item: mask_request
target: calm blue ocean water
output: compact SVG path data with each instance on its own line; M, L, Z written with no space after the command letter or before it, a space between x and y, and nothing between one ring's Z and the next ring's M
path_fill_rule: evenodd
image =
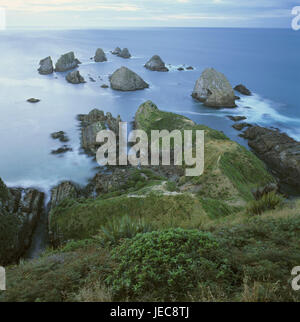
M249 121L260 125L278 127L300 141L300 108L299 71L300 33L291 30L241 29L190 29L184 28L154 29L47 31L4 31L0 34L0 176L10 185L35 186L47 190L61 180L70 179L83 184L92 176L96 164L84 155L79 153L79 133L76 115L80 113L87 113L94 108L101 109L114 115L120 114L124 121L131 121L139 105L146 100L151 99L162 109L186 115L195 121L223 131L232 139L246 146L246 143L231 126L232 122L225 117L229 114L246 115ZM225 74L234 86L242 82L255 94L251 97L242 97L236 110L207 108L192 99L191 94L195 82L205 67L213 67ZM89 75L98 81L79 85L68 84L61 73L48 76L39 75L37 71L39 59L50 55L54 61L62 54L72 50L83 63L78 69L87 81ZM100 88L103 83L108 83L108 75L122 65L129 67L143 77L151 86L147 90L128 93L123 93ZM64 130L71 138L70 146L75 150L60 157L50 155L51 150L61 145L50 138L50 132ZM159 73L146 70L143 65L153 54L159 54L167 64L172 64L173 70L168 73ZM108 52L117 46L128 47L133 56L129 61L113 56ZM107 52L108 62L102 63L94 63L90 60L99 46ZM196 70L180 72L175 68L184 64L194 66ZM42 100L37 104L28 104L25 99L36 97Z

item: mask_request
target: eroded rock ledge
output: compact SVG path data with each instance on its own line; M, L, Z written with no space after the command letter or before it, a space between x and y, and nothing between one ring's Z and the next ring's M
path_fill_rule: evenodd
M247 128L243 135L244 138L248 139L248 144L258 156L261 159L265 162L268 166L278 177L282 183L291 186L295 192L300 193L300 143L291 138L286 134L278 131L256 126Z

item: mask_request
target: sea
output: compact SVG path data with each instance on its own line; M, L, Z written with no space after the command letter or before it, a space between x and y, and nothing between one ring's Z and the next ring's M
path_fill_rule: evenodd
M123 121L131 122L140 104L151 99L160 109L184 115L196 122L224 132L231 139L247 147L247 143L232 126L233 122L225 116L230 115L243 115L247 117L247 122L280 129L295 139L300 141L300 80L299 76L300 64L300 33L287 29L238 29L198 28L150 28L138 29L75 30L10 30L0 31L0 176L8 186L36 187L46 192L63 180L70 180L85 185L95 172L97 164L80 151L80 130L76 115L87 113L96 107L115 116L120 115ZM241 95L237 109L209 108L194 100L191 95L196 81L206 67L212 67L225 74L233 86L242 83L252 91L253 95L249 97ZM82 63L78 69L87 82L76 86L65 81L66 73L55 73L51 75L40 75L37 70L40 59L51 56L54 63L63 54L73 50L75 55ZM101 88L101 84L109 84L108 77L120 66L126 66L137 73L150 85L149 89L132 92L122 92ZM70 139L69 144L73 150L60 156L51 154L51 150L59 148L62 144L50 137L50 133L64 130ZM144 64L155 54L160 55L170 69L168 73L153 72L145 69ZM122 48L127 47L132 55L131 60L114 56L109 52L118 46ZM107 53L108 62L96 63L91 59L99 46ZM28 104L27 99L32 97L40 99L40 103ZM194 66L193 70L177 71L182 66ZM96 81L90 81L90 77Z

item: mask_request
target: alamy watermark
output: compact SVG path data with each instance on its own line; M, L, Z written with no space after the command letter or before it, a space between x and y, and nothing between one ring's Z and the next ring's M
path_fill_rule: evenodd
M113 131L105 130L98 132L96 139L97 143L102 144L97 151L96 156L97 162L102 166L109 165L113 166L118 165L124 166L130 164L133 166L149 166L147 165L158 166L160 165L167 166L171 165L171 160L175 166L186 165L185 176L201 176L204 170L204 130L183 130L185 131L174 130L170 132L167 130L152 130L150 141L146 132L142 130L134 130L127 134L127 122L120 122L118 137ZM128 152L128 143L134 144ZM173 159L171 159L171 153L173 154Z
M1 266L0 267L0 291L2 291L6 290L6 279L5 268Z
M295 6L292 10L292 15L296 15L295 16L292 21L292 29L296 31L300 30L300 6Z

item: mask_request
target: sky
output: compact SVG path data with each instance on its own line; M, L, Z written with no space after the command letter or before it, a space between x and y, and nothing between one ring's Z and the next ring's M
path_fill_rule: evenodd
M100 28L123 27L241 27L290 28L293 17L291 13L293 7L300 6L300 0L251 0L247 1L239 0L0 0L0 8L5 8L6 18L6 24L8 28L24 27L58 28Z

